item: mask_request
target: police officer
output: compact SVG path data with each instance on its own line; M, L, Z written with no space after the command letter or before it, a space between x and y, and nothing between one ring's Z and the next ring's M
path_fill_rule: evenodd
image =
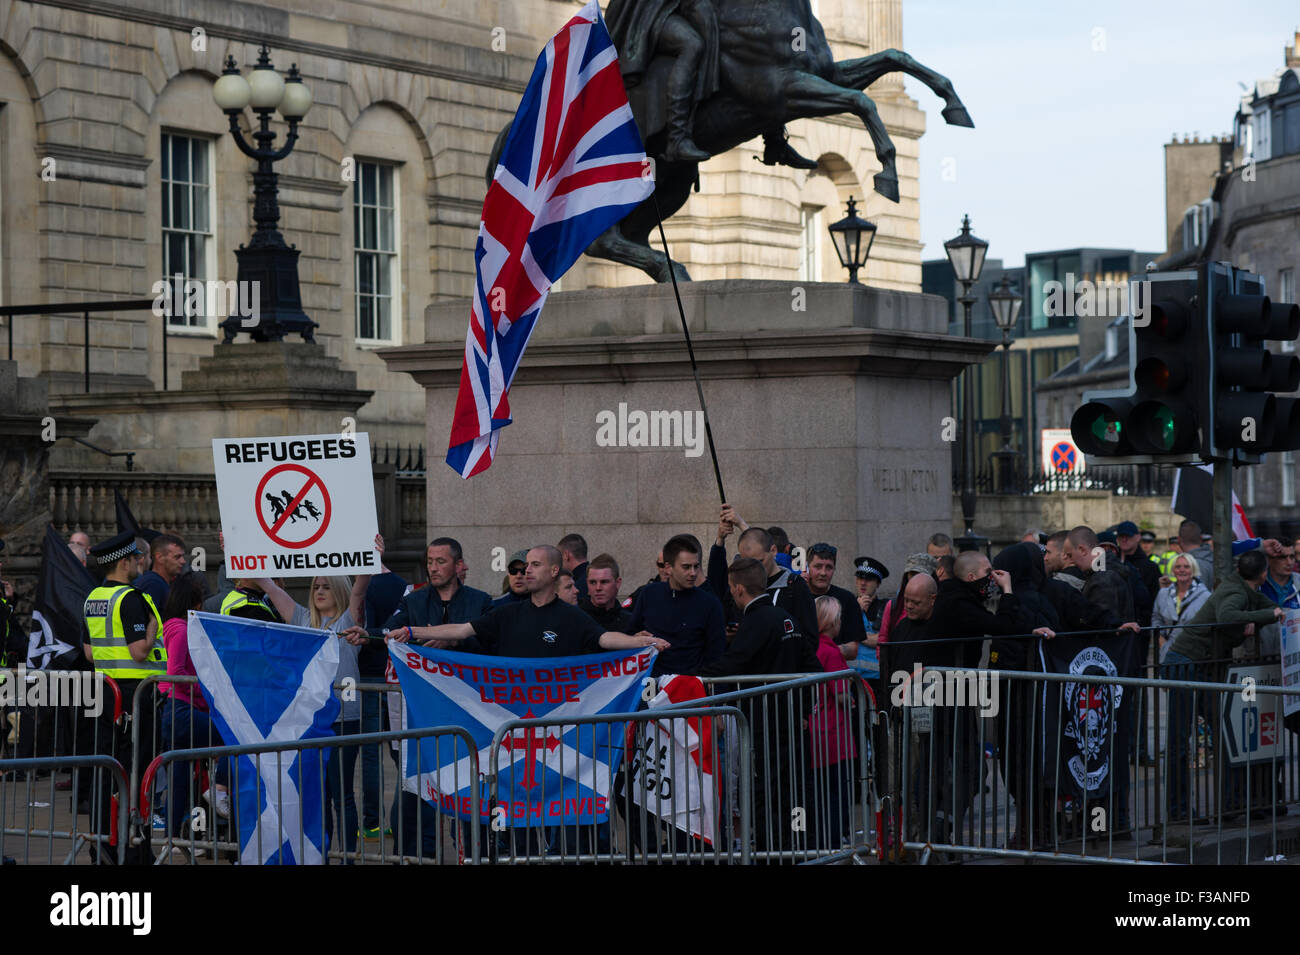
M241 579L236 582L235 588L225 595L220 604L220 614L243 617L274 622L284 622L275 610L267 596L255 582L250 580ZM276 580L276 584L283 585L283 580Z
M123 711L130 714L140 681L153 674L166 674L166 654L162 641L162 621L158 610L150 597L129 584L143 572L143 556L132 533L124 532L89 549L106 578L87 596L83 610L86 628L84 651L98 673L113 680L119 689ZM114 756L129 773L131 768L130 736L117 732L111 699L108 695L97 726L96 752ZM141 774L151 759L154 734L154 699L148 695L142 700L139 733L140 746L135 755L137 769ZM97 833L109 832L109 778L105 774L96 799L92 803L92 822ZM119 845L125 844L129 834L119 833Z
M879 596L877 592L881 582L889 577L889 570L881 561L869 556L862 556L855 559L855 577L858 594L858 602L867 632L879 633L887 600Z

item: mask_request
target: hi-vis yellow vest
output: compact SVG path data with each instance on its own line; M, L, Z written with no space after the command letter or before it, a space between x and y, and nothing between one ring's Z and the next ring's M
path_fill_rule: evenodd
M279 617L265 597L252 597L249 593L236 589L227 594L221 604L220 613L224 615L231 615L235 610L248 605L260 606L268 612L274 620L278 621Z
M96 670L113 679L142 679L152 674L167 672L165 648L162 643L163 626L159 612L149 595L141 593L157 621L157 645L151 648L145 661L137 662L131 656L121 616L121 602L124 596L135 588L122 584L110 584L97 587L88 595L83 609L90 640L93 661Z

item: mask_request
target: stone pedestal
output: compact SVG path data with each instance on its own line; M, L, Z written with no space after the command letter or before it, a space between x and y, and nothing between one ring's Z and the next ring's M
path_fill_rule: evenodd
M354 417L374 392L357 388L356 373L343 369L338 359L328 356L320 344L286 341L220 344L192 370L183 373L180 390L58 396L57 407L68 412L92 411L99 419L91 440L112 450L134 450L136 470L212 474L211 442L212 438L339 432L345 417ZM91 452L71 454L61 452L55 466L61 468L101 468L104 462Z
M951 380L965 365L982 360L993 344L948 336L943 298L840 284L726 281L689 283L681 289L728 499L752 525L782 525L799 546L825 540L841 548L837 582L852 587L852 557L876 555L894 570L933 533L951 526L950 436ZM391 370L409 373L427 389L429 458L428 497L429 533L456 536L465 548L471 583L499 592L502 575L489 569L495 547L509 552L578 531L588 539L590 557L606 550L620 560L626 592L652 575L656 550L675 532L693 532L708 546L715 536L719 499L707 448L631 447L633 433L623 428L624 446L605 446L637 412L691 415L699 406L671 286L559 293L549 299L509 396L514 422L502 432L496 461L488 471L466 481L443 463L464 351L468 302L432 306L426 313L426 343L381 351Z

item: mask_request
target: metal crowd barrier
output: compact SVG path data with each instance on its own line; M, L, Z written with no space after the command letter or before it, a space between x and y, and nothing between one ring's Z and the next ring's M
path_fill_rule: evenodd
M734 706L689 706L643 710L636 713L507 720L497 728L489 749L487 850L485 862L500 864L541 863L750 863L748 839L750 803L750 727L744 713ZM546 770L566 776L595 795L576 799L546 790ZM502 799L502 749L506 749L504 781L512 794L519 785L531 794L525 804ZM738 768L735 799L729 799L728 756L734 752ZM612 731L603 748L594 745L596 726L609 725ZM519 771L514 750L523 746L532 758ZM543 808L564 821L547 825L541 818ZM590 758L579 753L585 728L589 739ZM613 732L624 725L630 732ZM563 742L572 733L572 745Z
M734 703L746 710L755 733L755 860L770 862L833 862L858 861L878 851L880 801L873 768L877 746L870 729L876 725L876 705L871 689L856 671L846 669L829 673L710 677L703 682L718 689L731 685L749 688L713 694L696 704Z
M83 860L82 850L89 848L89 861L113 864L122 861L121 853L128 830L129 791L126 774L120 763L108 755L93 755L0 759L0 864L54 864L58 856L66 866ZM90 784L87 811L93 821L98 818L105 825L82 828L76 803L79 782L84 778ZM69 770L73 784L68 795L60 798L58 774ZM44 853L33 840L44 840Z
M1300 692L1256 682L1247 693L1242 683L933 667L946 678L995 680L1000 689L997 716L980 716L978 706L896 706L889 715L895 745L889 749L888 788L900 811L901 846L915 862L991 857L1139 864L1157 862L1236 864L1281 860L1300 851L1300 819L1287 825L1288 805L1299 800L1300 748L1284 724L1282 699Z
M414 863L473 861L479 854L479 828L446 825L394 775L383 791L393 796L393 813L381 808L380 828L391 830L393 852L381 838L376 850L358 839L356 811L345 811L346 793L355 777L355 757L362 748L416 739L435 739L439 764L446 744L452 764L467 763L463 774L453 768L453 785L470 787L471 814L479 815L479 765L479 753L467 731L459 727L433 727L260 744L206 747L166 751L155 757L140 780L140 815L148 819L155 780L167 780L173 806L169 807L166 832L153 835L158 862L191 863L227 860L261 865L287 844L296 861L327 861L345 863ZM240 852L240 793L249 773L254 773L254 812L274 817L275 831ZM197 799L200 784L209 787L222 776L218 763L225 762L229 804L223 814L215 799ZM319 818L304 819L293 793L310 791L323 810ZM315 750L329 750L317 774L305 775L299 754ZM415 769L419 778L421 754L417 746Z
M129 790L136 800L121 800L132 845L164 862L199 862L238 858L238 784L246 772L259 772L271 752L279 762L296 750L325 748L348 754L315 779L295 782L318 787L334 832L327 858L342 862L828 862L859 861L881 851L881 789L875 782L876 734L890 730L878 717L870 691L854 672L847 672L705 679L712 696L637 713L554 720L514 720L499 729L484 770L482 826L459 822L405 791L383 755L395 741L440 733L436 730L347 733L334 739L244 747L223 745L199 709L177 706L158 691L158 683L194 684L195 677L155 676L140 683L130 704ZM600 723L621 724L629 731L607 744L606 767L618 746L620 769L605 785L609 823L580 822L584 806L575 807L575 824L538 833L538 826L493 825L501 789L509 781L489 769L508 759L502 772L545 776L546 767L596 774L596 763L573 766L574 752L542 747L532 764L514 758L517 747L557 729L589 734ZM366 713L394 700L394 726L400 726L401 689L385 682L335 688L358 693ZM711 780L675 741L694 732L711 756ZM358 827L351 810L357 775L379 825ZM707 809L713 829L707 842L700 837L698 817ZM353 767L358 753L373 756L371 777ZM352 839L360 827L371 834L358 843ZM678 782L676 793L665 787L665 778ZM471 747L467 735L451 743Z
M506 834L486 838L489 860L501 863L738 863L841 862L872 855L879 806L871 770L874 750L868 729L876 721L872 695L857 673L848 670L831 673L716 677L702 681L716 692L705 697L638 712L600 717L511 720L497 729L486 765L499 767L502 748L511 752L501 776L489 778L488 811L500 814L501 792L539 784L547 769L577 777L590 791L613 791L609 822L551 826L525 819ZM561 745L568 734L601 722L626 722L631 727L620 773L603 779L618 741L610 740L603 759L575 764L574 748ZM514 752L519 746L531 746L537 758L519 769ZM708 754L710 772L706 772L700 754ZM506 806L507 819L517 808Z

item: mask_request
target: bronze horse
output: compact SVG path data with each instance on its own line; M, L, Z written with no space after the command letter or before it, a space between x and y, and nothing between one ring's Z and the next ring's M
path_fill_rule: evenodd
M897 203L899 196L894 147L872 101L862 90L887 73L902 72L917 78L944 101L943 118L951 125L973 127L973 123L949 80L893 48L865 57L835 62L821 25L812 14L808 0L714 0L720 32L720 90L696 106L691 134L695 143L713 157L793 120L851 112L860 118L871 137L882 170L873 177L876 192ZM697 163L655 160L656 193L595 240L585 253L639 268L661 283L670 280L665 253L650 246L648 237L659 221L657 209L667 218L682 208L698 178ZM665 146L667 78L673 57L658 52L639 82L628 90L629 100L649 156L661 157ZM510 125L498 134L485 175L490 186ZM672 262L678 281L689 281L689 275L679 263Z

